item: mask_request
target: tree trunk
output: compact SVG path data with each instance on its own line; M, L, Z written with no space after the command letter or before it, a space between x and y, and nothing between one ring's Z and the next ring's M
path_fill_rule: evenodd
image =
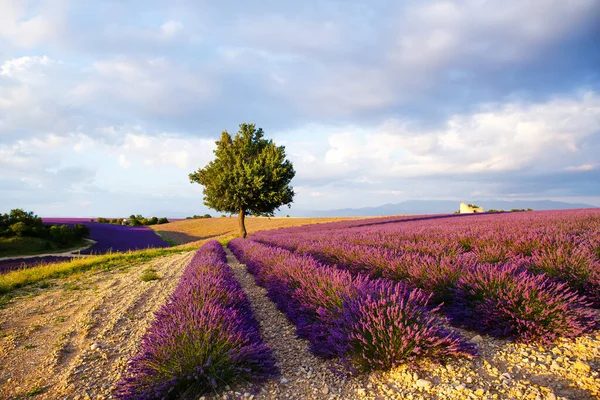
M245 210L242 208L240 208L240 211L238 219L239 223L240 235L241 238L246 238L247 234L247 232L245 226Z

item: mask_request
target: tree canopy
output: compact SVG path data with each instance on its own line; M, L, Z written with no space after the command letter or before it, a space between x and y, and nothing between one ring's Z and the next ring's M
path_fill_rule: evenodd
M222 132L221 139L216 142L218 148L214 151L216 158L203 168L189 174L190 181L204 186L203 192L205 205L219 212L238 213L240 226L240 237L246 237L245 220L245 215L266 216L272 216L275 210L284 205L289 205L293 202L294 190L289 184L295 175L292 163L286 157L284 146L276 146L272 140L265 139L262 128L256 128L254 124L243 123L233 139L227 131Z

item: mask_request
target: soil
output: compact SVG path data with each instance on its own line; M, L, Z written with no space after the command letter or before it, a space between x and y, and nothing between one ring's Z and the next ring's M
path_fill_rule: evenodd
M0 310L0 399L12 399L31 397L49 399L110 398L112 389L126 368L126 362L137 352L140 339L154 317L154 313L166 300L167 296L171 293L192 256L191 252L156 259L149 263L129 267L122 271L87 273L65 279L52 281L53 286L45 289L29 289L13 299ZM140 281L141 272L150 266L157 269L160 279L147 282Z

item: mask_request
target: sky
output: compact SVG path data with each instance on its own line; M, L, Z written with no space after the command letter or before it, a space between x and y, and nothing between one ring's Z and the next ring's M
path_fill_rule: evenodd
M408 1L316 1L84 0L0 0L0 213L19 207L47 217L127 216L133 213L167 215L216 213L202 204L202 187L189 181L188 174L209 163L222 130L234 134L242 122L254 123L279 145L284 145L297 173L292 183L296 194L292 208L282 207L282 213L374 206L412 199L551 199L600 205L600 0Z

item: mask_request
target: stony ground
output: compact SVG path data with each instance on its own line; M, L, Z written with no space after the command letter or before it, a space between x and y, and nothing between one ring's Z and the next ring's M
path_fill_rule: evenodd
M112 388L126 368L126 361L137 352L140 339L152 320L153 314L173 290L183 270L191 258L191 252L155 260L148 264L131 267L125 271L99 272L55 281L54 286L43 289L30 289L0 309L0 399L32 398L49 399L112 399ZM463 331L464 336L479 344L480 356L472 360L451 360L444 364L421 362L414 366L403 366L387 372L376 372L351 378L339 373L335 362L318 359L307 350L307 342L295 337L295 329L267 297L264 289L256 285L253 278L232 254L227 253L230 265L248 296L266 342L273 349L282 375L261 386L242 384L228 388L223 392L203 396L204 399L515 399L600 399L600 331L574 340L563 340L548 348L520 345ZM156 267L162 279L143 283L140 279L141 272L150 266Z
M29 289L0 309L0 399L13 399L31 397L48 399L109 398L112 386L118 381L126 366L126 362L136 351L141 337L149 325L155 311L162 305L177 283L181 274L191 258L192 252L155 259L149 263L131 267L123 271L89 273L51 282L53 286L42 289ZM142 271L151 266L157 269L160 279L143 283L140 278Z

